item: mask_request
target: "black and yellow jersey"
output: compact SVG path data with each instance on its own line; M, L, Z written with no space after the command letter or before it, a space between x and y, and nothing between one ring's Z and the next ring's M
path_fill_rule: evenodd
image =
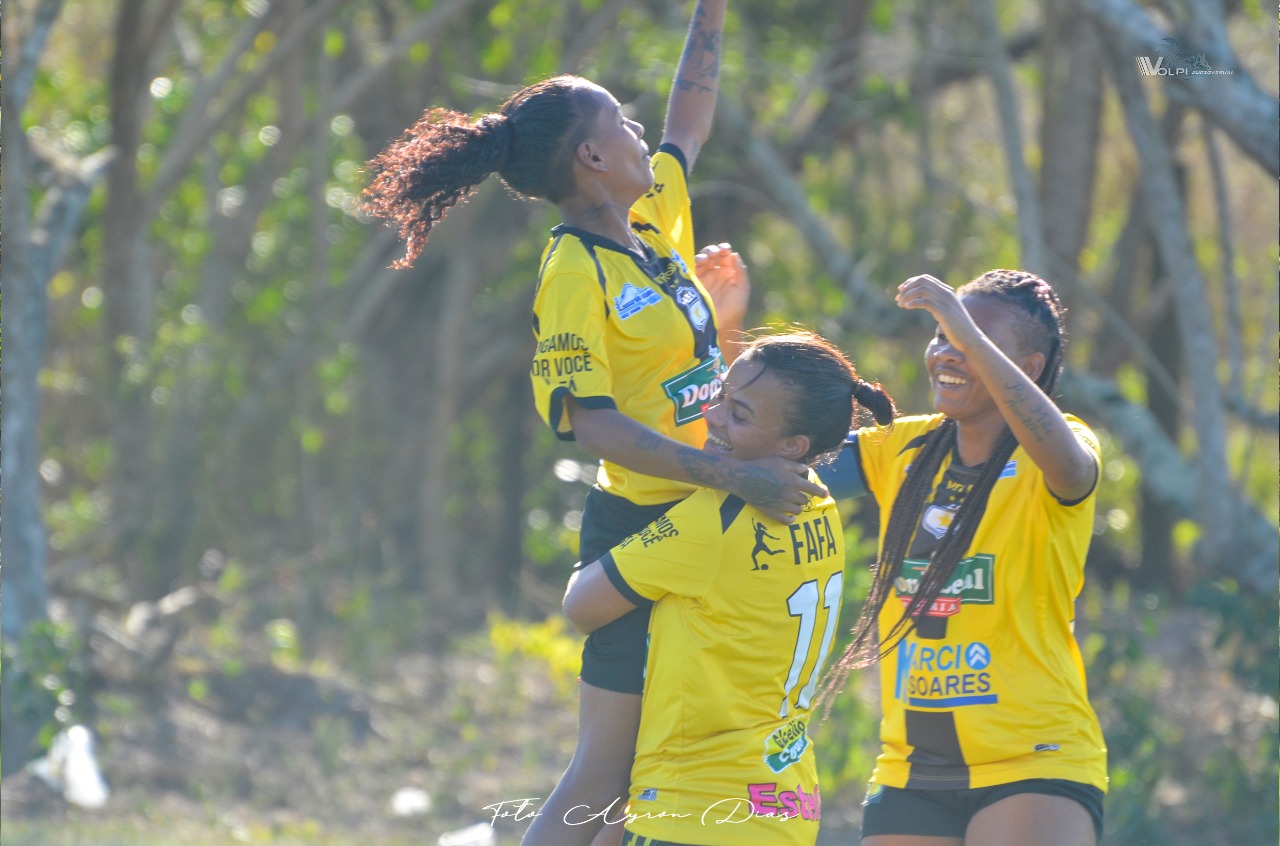
M843 586L844 547L841 521L832 499L814 500L792 525L776 522L733 495L701 488L654 523L613 549L601 562L614 585L636 604L653 601L640 728L632 777L627 829L639 835L688 844L812 844L816 838L821 808L813 746L809 733L810 707L837 631Z
M560 439L574 438L563 403L569 395L585 408L612 408L664 435L700 449L707 434L702 410L719 385L726 367L719 349L712 301L693 274L693 239L683 154L675 146L663 145L651 160L656 183L631 209L631 227L645 247L644 257L608 239L566 225L556 226L541 259L533 322L537 344L530 372L538 411ZM669 502L689 495L693 486L639 474L603 461L598 480L603 489L641 505Z
M1107 789L1106 751L1098 720L1088 700L1082 657L1073 632L1074 602L1082 587L1084 562L1093 531L1096 489L1079 502L1063 503L1050 492L1043 474L1020 446L1008 461L995 485L967 555L916 627L881 663L882 749L871 781L888 786L933 789L979 788L1031 778L1066 779ZM960 466L949 457L943 463L906 558L878 621L883 637L901 617L932 554L981 469ZM855 439L862 475L882 510L881 547L889 510L926 435L943 421L942 415L900 418L889 432ZM1079 419L1066 416L1078 440L1096 457L1100 454L1097 438Z

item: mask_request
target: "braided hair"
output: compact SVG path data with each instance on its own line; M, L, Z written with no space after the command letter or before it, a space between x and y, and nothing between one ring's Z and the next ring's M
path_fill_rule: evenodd
M859 378L853 365L841 351L828 341L815 333L800 331L758 338L738 356L738 361L762 363L761 373L770 372L786 386L793 400L786 407L784 419L788 435L805 434L810 440L809 450L798 460L812 465L831 457L841 446L859 414L858 406L868 411L877 424L889 425L897 414L892 397L877 383L870 383Z
M873 636L881 612L920 523L922 513L933 492L935 475L956 444L956 421L948 418L929 433L913 460L891 508L879 558L873 568L873 579L869 594L853 633L854 638L823 690L823 700L841 688L851 669L867 666L882 657L917 625L918 620L952 579L953 573L968 549L985 512L990 493L1019 442L1007 425L935 550L904 613L879 644ZM1046 363L1035 384L1051 397L1062 370L1065 339L1064 309L1048 282L1031 273L1017 270L991 270L958 289L958 296L989 297L1014 306L1014 334L1023 349L1043 352Z
M395 227L406 244L406 255L391 266L399 268L410 267L422 252L433 224L443 219L448 210L474 193L482 181L495 172L516 196L558 203L574 193L573 153L589 133L600 106L590 82L578 76L561 75L538 82L513 94L499 110L473 121L467 114L443 108L433 108L367 164L373 176L363 193L362 211Z

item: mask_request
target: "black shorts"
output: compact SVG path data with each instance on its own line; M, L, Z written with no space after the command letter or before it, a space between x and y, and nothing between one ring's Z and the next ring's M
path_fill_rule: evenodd
M651 606L639 607L597 630L587 637L582 654L581 680L596 687L616 692L642 694L648 630ZM594 562L627 537L638 532L669 510L679 501L643 506L593 487L587 494L580 533L580 567Z
M870 785L863 805L862 838L878 835L906 835L963 838L970 821L980 810L1010 796L1028 793L1067 797L1078 802L1091 816L1097 838L1101 839L1103 824L1103 792L1091 785L1060 779L1030 779L982 788L950 790L893 788L875 784Z

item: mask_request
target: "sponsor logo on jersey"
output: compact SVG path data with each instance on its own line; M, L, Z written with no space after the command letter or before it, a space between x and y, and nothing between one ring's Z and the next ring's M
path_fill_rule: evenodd
M658 292L646 286L640 287L634 285L630 282L625 282L620 292L614 299L615 310L621 320L627 320L645 308L660 303L663 299Z
M998 695L993 691L991 674L987 671L993 660L990 648L983 642L931 645L910 641L904 641L898 644L894 697L915 708L953 708L998 702Z
M774 774L779 773L801 760L810 743L807 734L807 718L801 717L792 720L770 734L764 742L764 760Z
M653 788L648 788L641 791L637 796L637 800L642 801L655 801L658 797L658 790Z
M664 382L662 386L666 394L675 404L675 424L679 426L700 419L703 415L704 408L721 387L724 371L723 363L717 349L715 354L700 364Z
M710 312L696 288L686 285L680 285L675 290L675 298L677 302L685 311L691 324L698 331L703 331L710 320Z
M963 604L994 604L994 555L980 554L963 559L957 565L950 584L944 586L927 611L928 616L951 616L959 612ZM917 591L921 577L928 566L928 562L920 559L907 559L903 561L902 574L895 579L894 586L900 600L904 605L908 604Z
M1045 752L1053 752L1060 751L1061 747L1060 744L1042 744L1044 743L1034 745L1034 752L1038 753Z
M921 520L921 526L933 536L940 539L946 534L955 516L958 506L952 506L946 507L930 504L926 508Z

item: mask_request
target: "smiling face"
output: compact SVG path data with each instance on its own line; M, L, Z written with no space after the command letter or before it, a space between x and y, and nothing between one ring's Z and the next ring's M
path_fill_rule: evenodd
M613 191L639 198L653 186L653 174L650 166L649 149L643 139L644 125L625 116L621 104L606 89L593 85L593 93L598 105L596 118L587 138L579 147L579 154L589 166L589 171L598 179L607 182Z
M725 379L720 393L705 412L709 435L704 450L746 461L772 456L781 456L795 460L806 453L809 443L808 436L787 434L786 409L791 399L790 390L782 380L771 374L762 362L739 359L731 367Z
M934 410L962 423L984 416L999 415L995 402L980 379L972 372L964 353L954 347L939 327L926 350L925 361L932 389ZM961 301L978 327L1007 357L1035 379L1043 365L1043 354L1026 349L1017 329L1024 318L1018 308L992 296L964 295Z

